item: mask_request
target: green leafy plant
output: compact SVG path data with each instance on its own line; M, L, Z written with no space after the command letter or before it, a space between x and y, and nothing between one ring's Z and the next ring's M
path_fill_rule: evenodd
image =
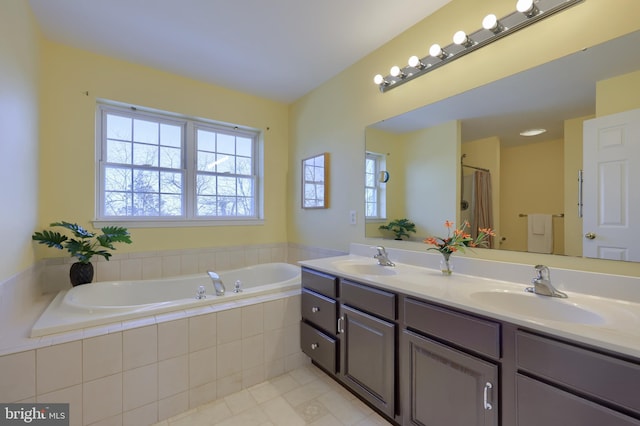
M409 232L416 233L415 225L414 223L405 218L400 219L396 219L390 222L386 225L382 225L377 229L384 230L389 230L393 232L396 240L402 240L402 237L410 237Z
M50 230L44 230L41 232L36 232L32 235L32 239L50 247L62 250L65 249L69 252L71 256L77 258L80 263L90 263L91 259L94 255L102 256L108 261L111 256L110 250L115 250L114 243L124 243L129 244L132 242L128 231L125 227L110 226L101 228L101 234L93 233L74 223L63 221L51 223L50 227L62 227L70 231L74 235L70 237L59 232Z

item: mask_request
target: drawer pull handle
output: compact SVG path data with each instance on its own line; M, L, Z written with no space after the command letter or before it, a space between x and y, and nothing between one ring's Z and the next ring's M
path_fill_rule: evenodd
M492 405L488 400L488 394L489 390L493 388L493 386L490 382L486 382L486 383L484 387L483 398L483 405L485 410L492 410Z
M313 313L316 313L320 311L320 308L316 306L313 306L311 309L312 314Z
M344 317L342 316L338 318L337 323L337 334L344 333L344 329L342 323L343 325Z
M314 350L318 348L320 346L316 343L313 343L310 345L312 350Z

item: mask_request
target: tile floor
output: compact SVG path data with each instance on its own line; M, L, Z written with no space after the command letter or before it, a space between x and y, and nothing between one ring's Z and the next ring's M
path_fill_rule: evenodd
M327 426L381 426L390 424L367 406L314 366L310 364L288 373L196 408L156 424L158 426L296 426L300 425Z

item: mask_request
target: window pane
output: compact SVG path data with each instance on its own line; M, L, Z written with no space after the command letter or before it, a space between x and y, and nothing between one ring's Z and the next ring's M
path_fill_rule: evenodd
M366 174L365 177L365 186L369 187L373 187L376 185L375 180L375 175L371 174Z
M132 119L115 115L107 114L107 129L106 134L107 138L112 139L118 139L128 141L132 141Z
M170 146L178 148L182 147L181 146L182 134L182 130L181 126L165 124L160 124L160 144L166 146Z
M133 191L137 193L159 193L159 180L158 171L134 170L134 178L133 182L134 186Z
M235 174L235 170L234 157L226 155L222 155L218 154L216 163L217 167L216 171L219 173L230 173Z
M130 169L119 168L111 167L106 167L105 170L105 183L104 181L105 190L110 191L131 191L131 181L132 173Z
M218 177L218 184L217 191L218 195L236 195L236 179L232 177Z
M131 216L132 197L132 193L110 192L105 192L105 203L104 208L106 216Z
M148 121L136 119L134 121L134 141L137 142L147 143L157 145L159 142L159 123L155 122Z
M253 207L254 203L253 202L253 198L239 197L237 207L237 216L253 216L254 214Z
M244 137L236 137L236 155L247 157L252 157L252 139Z
M215 171L216 161L216 155L213 153L199 151L197 155L197 171L208 171L212 172Z
M251 158L241 157L236 157L236 173L238 174L247 175L251 175L252 173L252 163Z
M249 178L239 178L237 179L238 185L238 196L251 197L253 197L253 179Z
M218 132L217 145L217 151L220 153L235 155L235 136L219 133Z
M139 144L134 144L133 149L133 164L138 165L150 166L154 167L158 166L158 146Z
M182 216L182 200L180 195L173 195L161 194L161 216Z
M236 208L235 202L236 202L235 197L218 197L217 205L218 209L218 215L223 216L235 216Z
M160 167L166 168L170 168L181 169L182 167L181 154L181 150L178 148L160 147Z
M197 199L197 214L200 216L215 216L217 212L216 211L216 196L198 196Z
M143 193L135 193L133 199L133 216L159 216L159 194Z
M217 179L215 176L201 175L197 175L197 195L216 195L216 183Z
M128 142L122 142L109 139L107 142L106 157L106 161L112 163L131 164L131 156L132 144Z
M199 129L197 132L197 150L204 151L215 152L215 147L216 135L215 133Z
M160 172L160 192L167 194L182 194L182 173Z

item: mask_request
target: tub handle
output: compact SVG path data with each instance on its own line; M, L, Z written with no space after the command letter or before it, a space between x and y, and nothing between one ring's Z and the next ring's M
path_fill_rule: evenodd
M311 309L312 314L313 313L316 313L320 311L320 308L316 306L313 306Z

